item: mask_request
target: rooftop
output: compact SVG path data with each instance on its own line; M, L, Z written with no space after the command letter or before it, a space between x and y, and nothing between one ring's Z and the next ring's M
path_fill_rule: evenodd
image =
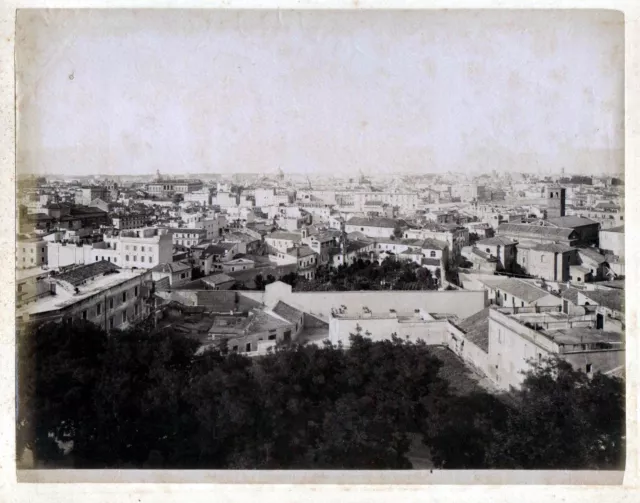
M297 323L302 316L303 312L289 305L282 301L279 301L276 305L273 310L276 314L288 321L292 323Z
M120 269L112 274L97 276L78 287L78 293L73 293L63 288L57 288L55 295L40 298L35 302L26 305L22 308L18 310L18 314L23 314L27 313L33 315L63 309L116 286L127 281L141 276L147 273L145 270L135 269Z
M109 261L100 261L94 263L77 267L57 275L56 279L60 281L64 281L73 286L78 286L95 277L115 272L121 268Z
M236 280L232 277L223 273L219 273L221 274L216 274L205 277L201 279L202 282L215 285Z
M587 290L579 292L599 305L616 311L623 312L624 310L624 290L612 289L604 290L603 288L598 290Z
M498 233L531 234L533 235L554 238L560 238L569 239L575 231L571 228L566 228L545 226L537 224L515 223L503 223L498 226Z
M597 222L587 218L571 215L568 216L551 218L546 220L547 223L557 227L564 228L574 228L583 226L588 225L597 225Z
M503 279L486 279L478 280L490 286L493 289L501 291L528 302L534 302L544 297L552 295L552 294L527 282L512 278L505 278Z
M483 351L488 352L489 326L489 312L490 308L486 308L477 313L457 323L457 327L465 333L468 340L482 349Z
M347 225L369 227L391 228L392 229L397 226L402 225L403 222L394 219L381 217L373 218L355 217L351 217L346 223Z
M624 225L622 225L617 227L606 229L601 229L601 232L609 232L624 233Z
M297 233L288 232L282 231L275 231L270 234L267 237L272 239L287 240L298 242L302 239L301 235Z
M549 252L556 253L565 253L573 251L575 248L570 247L570 246L559 243L546 243L542 244L537 244L530 249L537 251Z
M496 246L506 246L513 245L517 244L517 242L509 238L497 236L493 237L484 239L477 241L477 245Z

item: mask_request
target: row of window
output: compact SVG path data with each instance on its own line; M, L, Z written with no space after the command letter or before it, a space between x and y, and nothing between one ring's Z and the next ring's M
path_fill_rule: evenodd
M34 264L34 257L30 258L30 263L33 264ZM41 263L43 263L45 262L45 258L43 257L41 257ZM26 263L26 257L23 257L23 263Z
M96 316L100 316L102 313L102 303L98 303L96 306ZM114 309L114 304L115 306L114 300L115 296L108 299L109 308L110 310ZM121 304L127 302L127 292L122 292L120 296L122 300ZM139 287L135 285L134 290L134 298L137 298L139 293ZM82 313L82 319L88 319L88 310L84 310ZM138 315L138 307L139 306L135 305L134 310L135 314Z
M132 251L137 251L137 245L133 245L132 249L134 250ZM145 246L141 246L140 249L141 247L140 251L143 252L145 251ZM129 250L130 249L129 245L125 245L125 250ZM147 251L151 251L152 249L151 247L147 247Z
M43 246L41 249L42 254L43 253L45 252L45 248ZM30 248L30 253L34 253L34 248ZM26 249L24 246L22 250L24 254L25 252L26 254Z

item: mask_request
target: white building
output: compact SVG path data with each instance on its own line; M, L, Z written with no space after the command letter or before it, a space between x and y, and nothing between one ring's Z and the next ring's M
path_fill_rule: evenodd
M42 266L48 264L48 258L47 241L40 237L35 238L18 239L16 243L16 249L17 253L16 260L17 260L16 265L17 269L23 269Z
M345 230L347 233L360 232L369 237L378 238L390 238L394 233L395 228L398 227L402 229L407 226L402 221L386 218L370 218L352 217L345 223Z
M43 291L48 290L50 294L40 296L32 302L27 302L17 310L18 322L35 322L77 320L91 321L106 330L125 328L145 317L149 311L149 305L146 301L151 289L151 272L139 269L122 269L111 263L103 261L93 264L77 266L56 275L40 279L48 285Z

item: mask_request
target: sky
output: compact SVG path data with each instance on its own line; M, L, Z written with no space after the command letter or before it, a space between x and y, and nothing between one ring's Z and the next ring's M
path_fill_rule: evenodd
M21 10L17 16L16 55L18 111L17 172L77 175L97 174L122 175L205 173L288 173L367 174L508 171L590 174L621 175L624 113L624 28L622 14L611 11L390 11L330 12L141 10Z

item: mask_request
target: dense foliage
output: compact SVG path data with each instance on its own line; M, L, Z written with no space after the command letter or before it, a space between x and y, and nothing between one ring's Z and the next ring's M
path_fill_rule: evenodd
M430 447L434 464L445 468L570 469L621 469L623 464L625 430L624 417L624 384L622 380L598 373L591 380L585 373L575 370L566 362L555 358L535 364L524 380L522 388L510 396L507 402L483 392L452 398L433 411L433 420L425 424L425 443Z
M430 347L397 339L376 343L363 336L353 336L349 349L329 346L293 346L254 360L237 354L195 353L199 343L182 335L165 331L152 334L138 328L111 336L87 322L45 325L19 338L18 426L17 431L18 454L27 446L42 466L71 466L79 468L343 468L396 469L409 468L410 435L422 431L435 465L447 468L491 467L560 468L616 466L621 457L623 437L623 386L619 380L596 374L593 380L558 363L538 368L528 378L523 389L510 403L481 392L460 396L443 379L442 364Z
M440 273L432 274L430 270L426 269L411 261L403 261L388 257L381 261L364 258L357 259L354 263L335 267L318 267L314 280L297 279L292 285L296 291L350 291L373 290L437 290L440 279Z

